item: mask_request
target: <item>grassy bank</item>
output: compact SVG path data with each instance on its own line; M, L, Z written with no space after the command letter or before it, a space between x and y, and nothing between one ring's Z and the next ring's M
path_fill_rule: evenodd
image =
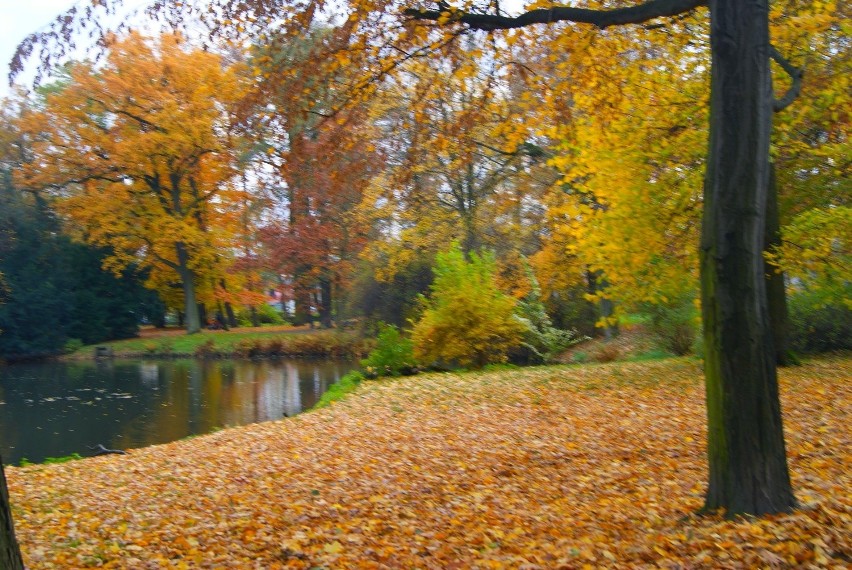
M363 357L370 349L370 342L353 333L347 332L312 330L302 327L271 327L258 329L233 329L229 331L205 331L190 335L174 329L165 331L147 330L138 338L108 342L82 348L67 356L73 359L88 359L94 357L96 347L109 347L114 357L186 357L219 358L287 357L298 358L334 358L349 359Z
M819 360L780 372L787 445L793 481L802 509L789 515L731 521L718 516L696 517L706 486L704 387L699 363L688 359L423 375L387 381L364 381L346 398L323 409L284 420L233 428L188 440L131 451L129 455L100 457L60 464L8 469L15 524L29 569L97 567L112 568L584 568L848 567L852 546L850 533L852 465L852 360L848 356Z

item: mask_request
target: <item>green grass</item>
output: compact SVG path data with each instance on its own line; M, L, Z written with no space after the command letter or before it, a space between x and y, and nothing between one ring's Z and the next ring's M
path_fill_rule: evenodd
M331 385L327 391L322 396L313 409L318 409L326 407L332 403L342 400L357 389L360 383L366 379L360 372L355 371L345 374L338 382Z
M83 459L83 456L77 453L73 453L67 456L57 457L47 457L43 460L42 464L58 464ZM23 457L19 462L19 466L24 467L36 464Z
M184 334L113 341L86 346L70 354L70 358L92 358L95 346L109 346L115 356L194 356L203 353L208 356L244 356L267 355L271 352L278 356L329 357L358 357L365 353L367 346L364 340L354 334L331 331L279 330L266 331L203 331L192 335Z

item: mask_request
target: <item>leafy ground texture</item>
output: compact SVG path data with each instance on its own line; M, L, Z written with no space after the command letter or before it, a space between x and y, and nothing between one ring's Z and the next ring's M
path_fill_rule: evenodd
M706 477L702 373L694 359L419 376L393 381L366 382L349 398L323 410L280 421L235 428L184 441L63 464L9 468L10 490L19 538L29 569L101 566L113 568L598 568L848 568L852 563L852 458L850 454L852 361L847 354L780 371L791 472L801 510L758 520L693 516L702 503Z

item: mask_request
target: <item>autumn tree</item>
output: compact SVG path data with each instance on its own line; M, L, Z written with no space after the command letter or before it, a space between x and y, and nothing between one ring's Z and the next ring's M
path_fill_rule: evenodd
M476 38L466 38L458 52L439 58L418 59L380 85L371 97L374 121L381 134L377 143L387 158L385 167L361 205L374 230L374 235L363 256L373 267L382 287L410 274L409 270L446 248L446 240L457 240L466 253L486 248L496 254L498 277L507 290L524 290L528 287L521 258L534 253L540 245L543 196L559 179L558 172L546 164L548 140L533 134L542 116L517 104L512 93L518 82L511 69L481 57L488 43Z
M155 42L134 34L112 46L104 67L83 63L72 66L69 83L47 94L42 110L23 117L23 128L32 133L32 156L19 181L27 186L52 188L64 195L60 208L80 231L80 237L88 243L112 247L109 265L117 271L134 262L150 269L153 283L168 291L175 282L181 289L187 332L200 331L197 289L210 281L203 277L213 272L234 223L228 204L240 198L229 182L234 175L233 156L226 137L223 108L239 98L239 83L233 70L223 68L221 58L209 53L188 50L180 36L164 36Z
M302 72L305 62L320 63L327 49L326 44L335 41L334 29L316 28L301 38L267 36L266 43L253 46L248 60L257 77L276 77L277 81L263 82L253 90L246 104L246 123L263 151L255 159L270 175L268 183L279 186L272 193L271 210L277 214L266 219L259 235L267 268L287 280L295 307L295 322L300 325L310 318L308 312L312 306L317 308L322 326L330 328L336 302L351 274L354 260L365 242L366 234L356 207L364 191L382 164L382 154L375 146L367 102L337 112L348 93L340 88L350 74L346 70L324 77Z
M368 144L357 145L356 141L363 143L364 126L356 112L339 117L340 123L334 121L318 125L310 138L297 139L287 154L288 217L270 221L264 228L262 236L270 266L280 273L292 276L296 295L307 293L313 295L312 304L318 308L320 322L323 327L331 327L335 297L341 294L343 286L350 278L357 255L365 243L366 232L356 207L380 162L380 155Z

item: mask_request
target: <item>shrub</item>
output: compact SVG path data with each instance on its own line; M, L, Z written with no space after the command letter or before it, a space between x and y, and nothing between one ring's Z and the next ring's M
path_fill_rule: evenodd
M285 325L287 322L279 311L270 305L263 303L254 307L255 313L255 317L259 325ZM237 311L236 317L237 323L240 327L250 327L254 326L250 307L244 307Z
M195 348L194 353L195 357L204 359L209 358L215 358L219 355L217 349L216 349L214 340L208 337L204 342L200 344Z
M570 362L574 364L583 364L589 362L590 358L587 352L577 352L571 356Z
M239 358L255 358L263 355L263 345L260 340L252 338L246 338L238 341L234 346L234 355Z
M546 363L551 362L566 349L584 339L573 330L564 330L554 327L541 298L541 290L537 279L528 265L526 271L531 289L524 299L517 304L516 313L520 318L527 329L524 333L522 349L513 351L513 358L523 362Z
M353 333L340 333L329 331L289 336L286 346L286 356L310 358L328 358L353 359L363 357L369 350L365 342Z
M621 352L620 348L616 345L607 343L600 346L593 355L593 359L597 362L603 363L615 361L620 356Z
M395 326L379 323L379 332L376 346L366 359L361 360L361 366L365 368L367 377L388 376L396 376L413 373L416 369L416 363L413 351L413 342L402 336L399 330Z
M424 363L444 362L462 366L481 367L489 363L505 361L509 350L520 345L526 328L521 320L514 315L515 300L497 289L495 278L496 269L493 255L471 253L467 260L457 243L449 251L439 254L436 259L435 276L428 299L422 298L423 314L412 330L415 358Z
M790 343L793 350L804 353L815 353L852 348L852 310L842 299L830 298L817 292L807 290L794 293L788 299L790 334Z
M280 357L287 354L287 343L281 337L276 337L268 340L264 347L264 351L268 356L275 357Z
M75 352L83 348L84 344L82 340L76 338L72 338L67 340L64 346L64 351L67 355Z
M664 303L648 304L644 308L650 318L650 326L661 348L677 356L681 356L691 353L695 344L698 332L698 312L691 295L684 295Z

